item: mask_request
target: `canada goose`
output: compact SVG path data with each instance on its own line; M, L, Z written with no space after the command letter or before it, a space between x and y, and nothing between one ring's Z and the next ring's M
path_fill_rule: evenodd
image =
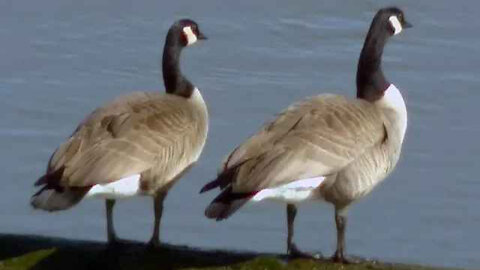
M41 186L40 190L31 197L31 204L34 208L52 211L68 209L86 197L98 197L106 199L107 230L109 244L118 242L113 226L112 213L116 199L138 195L154 196L154 210L155 218L153 234L149 244L159 245L159 228L164 199L169 189L199 158L206 140L208 129L208 114L206 105L200 92L180 71L179 59L183 48L193 44L198 40L206 39L195 22L188 19L182 19L172 25L167 33L163 54L162 68L166 94L158 92L137 92L120 97L91 113L76 129L66 142L60 145L51 157L45 174L34 185Z
M393 170L398 160L407 125L407 113L405 103L399 90L384 77L381 66L381 59L384 46L389 37L400 33L402 29L412 26L405 21L403 12L399 8L392 7L379 10L374 18L367 36L359 59L357 75L357 99L350 99L342 96L326 94L316 96L294 104L281 113L275 120L264 125L262 129L228 155L217 178L203 187L202 192L219 187L222 191L206 209L205 214L208 218L220 220L227 218L248 201L259 201L265 199L275 199L287 202L287 222L288 226L287 253L293 256L302 255L292 241L294 230L293 224L297 209L295 203L309 199L321 199L334 204L337 233L337 248L332 260L339 262L347 262L344 256L344 237L347 218L347 209L350 204L367 194Z

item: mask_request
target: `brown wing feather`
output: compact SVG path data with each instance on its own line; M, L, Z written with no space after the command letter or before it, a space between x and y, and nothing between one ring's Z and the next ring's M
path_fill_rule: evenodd
M281 185L298 179L331 174L341 169L351 162L365 151L383 140L385 135L383 123L383 116L379 110L370 103L359 100L349 100L341 96L329 95L321 95L306 100L293 105L282 113L273 121L267 124L256 134L250 138L229 155L223 167L227 170L243 162L236 170L235 177L231 182L235 192L246 192Z
M195 127L194 113L184 98L157 93L142 93L138 92L115 100L111 103L95 111L80 124L67 142L61 145L53 155L49 164L49 172L64 167L61 185L68 186L85 186L113 181L134 174L140 173L154 166L160 157L168 160L168 153L173 141L184 139L184 135Z

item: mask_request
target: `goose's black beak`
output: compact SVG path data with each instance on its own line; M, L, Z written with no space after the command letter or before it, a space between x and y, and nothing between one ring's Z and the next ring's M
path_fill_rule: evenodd
M201 32L199 32L197 36L198 39L201 40L207 40L208 38Z
M406 21L404 21L402 27L405 28L410 28L414 26L410 23Z

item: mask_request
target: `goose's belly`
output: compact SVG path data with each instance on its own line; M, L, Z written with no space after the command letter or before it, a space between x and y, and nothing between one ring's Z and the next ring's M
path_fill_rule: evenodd
M399 158L399 154L390 154L389 156L383 147L377 147L366 153L361 157L356 160L347 167L335 175L332 175L322 186L320 191L324 199L340 207L349 205L350 203L363 197L369 193L391 173L395 166Z

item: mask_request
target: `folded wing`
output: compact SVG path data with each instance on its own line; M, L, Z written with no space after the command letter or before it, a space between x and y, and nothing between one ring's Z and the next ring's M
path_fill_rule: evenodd
M384 140L386 135L381 112L368 102L360 100L350 100L341 96L331 95L321 95L303 101L293 105L283 112L273 121L265 125L260 131L234 150L225 160L222 171L216 180L206 185L203 191L219 186L220 188L231 187L232 192L250 194L255 191L287 184L295 180L328 175L339 171L368 149Z
M116 100L108 105L96 110L81 123L69 139L56 150L49 163L46 176L62 171L59 186L80 187L106 183L140 173L160 164L167 164L174 154L175 147L186 145L186 138L195 127L194 111L184 103L185 99L171 95L139 92Z

